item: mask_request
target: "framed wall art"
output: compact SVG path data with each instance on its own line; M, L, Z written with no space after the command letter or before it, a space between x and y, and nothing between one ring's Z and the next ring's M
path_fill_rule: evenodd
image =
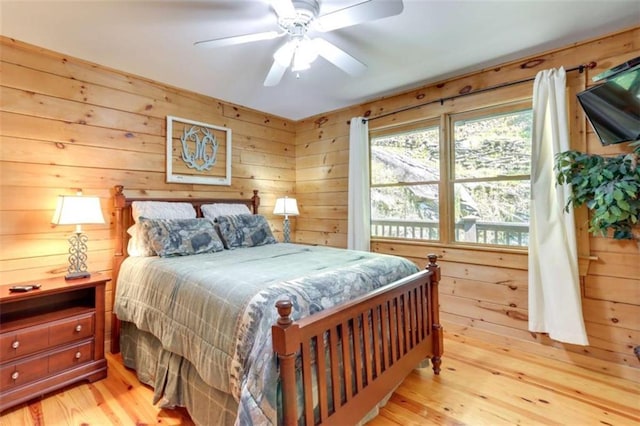
M167 116L166 157L166 182L171 183L185 183L219 185L231 185L232 135L231 129L196 121L171 116Z

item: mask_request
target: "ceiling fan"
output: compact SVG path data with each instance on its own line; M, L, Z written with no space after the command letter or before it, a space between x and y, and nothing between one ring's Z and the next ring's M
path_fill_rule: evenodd
M367 0L348 7L320 15L320 0L268 0L275 12L280 30L225 37L195 42L194 45L214 48L272 39L288 36L288 40L276 50L273 56L274 60L264 82L264 86L275 86L280 82L286 70L291 66L291 70L297 73L308 68L319 55L351 76L361 75L366 69L366 65L333 44L320 37L312 38L308 35L309 31L327 32L399 14L403 9L403 0Z

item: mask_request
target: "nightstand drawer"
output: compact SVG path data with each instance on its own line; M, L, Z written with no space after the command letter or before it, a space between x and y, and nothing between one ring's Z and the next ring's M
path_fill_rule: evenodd
M48 373L51 374L68 369L89 361L92 359L93 344L91 341L53 354L49 356L49 368Z
M55 346L61 344L78 340L92 336L94 332L94 313L62 320L49 326L49 346Z
M55 321L51 323L38 325L22 329L12 332L7 332L0 335L0 361L4 362L34 353L44 349L75 341L80 340L93 336L95 315L91 312Z
M69 347L40 356L33 357L4 366L0 370L0 387L4 390L23 385L35 380L46 378L48 376L74 367L92 360L93 341L91 340L78 345Z
M43 350L49 346L49 327L45 325L41 325L1 334L0 337L0 361L6 361Z
M0 388L5 390L25 384L40 378L45 377L48 373L48 360L40 358L31 358L31 359L5 366L0 369Z

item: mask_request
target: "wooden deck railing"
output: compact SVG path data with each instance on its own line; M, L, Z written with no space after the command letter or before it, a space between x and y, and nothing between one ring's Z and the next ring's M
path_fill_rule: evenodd
M476 217L462 218L455 226L456 241L524 247L528 245L529 227L528 223L478 221ZM413 221L391 220L372 220L371 227L371 236L423 240L439 240L439 223L435 221Z

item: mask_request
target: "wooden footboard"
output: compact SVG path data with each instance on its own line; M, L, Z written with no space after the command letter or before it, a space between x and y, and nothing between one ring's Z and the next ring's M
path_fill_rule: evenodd
M280 317L272 329L273 347L279 359L282 390L284 424L288 426L298 424L298 388L296 368L302 371L302 398L304 406L304 425L329 424L356 424L390 392L425 358L430 358L435 374L439 374L443 347L443 337L439 319L438 285L441 274L434 255L430 255L427 269L346 304L325 310L296 322L290 319L292 304L288 301L279 301L276 306Z

